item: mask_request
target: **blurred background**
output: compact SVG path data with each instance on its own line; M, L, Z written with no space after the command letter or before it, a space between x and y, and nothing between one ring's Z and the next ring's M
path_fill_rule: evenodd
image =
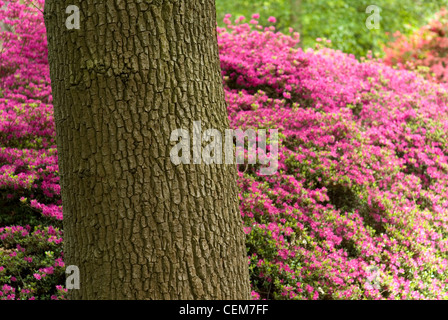
M301 44L302 48L314 47L316 38L326 38L332 40L332 48L353 54L358 58L366 55L370 49L374 55L382 57L385 53L382 49L383 44L392 41L393 34L397 31L404 35L410 35L429 21L443 7L448 5L448 0L374 0L278 0L241 0L237 1L221 0L216 0L218 24L224 26L223 19L226 14L232 14L232 22L239 16L245 16L248 23L253 13L260 14L260 25L272 25L266 21L272 15L278 20L275 24L278 31L287 32L290 26L301 34ZM368 29L365 23L370 14L366 12L366 8L371 5L375 5L382 9L380 13L381 19L379 29Z

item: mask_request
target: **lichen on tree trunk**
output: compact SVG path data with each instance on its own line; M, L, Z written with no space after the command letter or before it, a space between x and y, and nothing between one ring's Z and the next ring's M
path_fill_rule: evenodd
M170 160L170 150L175 143L170 141L170 133L179 127L192 131L193 121L201 121L204 129L215 128L222 132L229 126L220 70L216 32L216 14L213 0L176 1L172 0L89 0L83 1L47 0L44 12L48 43L64 216L64 257L66 265L77 265L80 270L80 290L69 290L71 299L250 299L248 264L237 193L235 165L173 164ZM80 29L67 30L65 8L76 4L80 9Z

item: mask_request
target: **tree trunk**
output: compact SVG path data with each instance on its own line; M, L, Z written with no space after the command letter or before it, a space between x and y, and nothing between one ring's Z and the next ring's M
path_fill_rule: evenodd
M294 30L302 35L302 13L303 15L302 8L302 0L290 0L290 26L295 29ZM301 40L301 42L298 43L301 48L303 44Z
M218 56L215 4L213 0L156 0L150 1L128 0L47 0L44 13L48 39L50 71L53 94L64 217L64 257L66 265L77 265L80 271L80 289L69 290L71 299L250 299L250 289L247 256L238 199L235 165L173 164L170 159L170 151L177 142L169 142L172 130L182 128L192 132L193 121L201 121L204 129L214 128L222 132L229 126ZM70 14L65 14L67 6L75 4L80 8L80 29L67 29L65 23Z

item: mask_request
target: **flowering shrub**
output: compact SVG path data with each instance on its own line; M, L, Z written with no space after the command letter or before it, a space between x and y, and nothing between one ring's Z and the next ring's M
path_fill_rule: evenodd
M28 299L64 299L65 290L60 284L65 280L65 271L62 252L62 232L50 226L42 229L35 227L34 232L30 232L30 227L13 226L0 228L0 299L12 300L17 299L23 300Z
M49 76L45 30L41 12L29 1L10 1L7 8L0 10L0 19L14 31L0 33L0 232L0 299L63 299L66 291L61 284L65 284L65 271L62 252L62 212L55 140L55 132L51 99L51 90ZM43 8L44 0L38 0L36 6ZM5 3L0 0L0 8Z
M446 82L448 78L448 10L442 9L429 24L421 28L409 37L402 35L398 32L393 35L397 38L384 49L385 53L384 62L390 65L396 65L402 68L419 71L428 78L441 82Z
M241 165L239 175L241 213L247 238L248 260L254 299L448 299L448 196L448 94L446 85L430 82L409 71L393 69L376 60L357 61L354 57L325 47L304 52L298 47L299 35L277 33L273 27L262 28L256 15L246 24L231 21L231 16L225 16L226 29L218 28L218 41L231 128L279 129L279 167L275 175L259 176L259 165ZM0 102L0 198L3 204L0 213L0 294L7 299L62 299L65 293L63 285L62 214L57 161L45 39L42 35L42 14L27 2L12 1L5 12L0 12L0 18L12 24L22 14L26 16L13 30L17 36L14 41L4 41L1 64L9 69L0 79L4 85ZM39 44L38 50L27 43ZM15 65L8 61L22 61Z
M235 128L276 128L280 131L279 171L271 176L260 176L255 167L242 168L239 181L242 216L244 220L254 297L283 299L447 299L448 173L447 169L448 95L446 87L428 82L413 73L395 70L373 60L360 63L351 56L326 48L318 51L295 49L299 38L298 34L284 35L269 27L264 29L255 24L229 23L231 16L226 16L228 29L219 29L219 46L231 125Z
M331 39L334 47L344 52L353 54L357 57L364 57L371 50L374 56L383 54L382 46L391 40L390 33L400 30L404 34L409 35L417 27L425 25L433 14L442 7L448 5L448 0L414 1L392 0L339 0L335 1L321 0L304 1L298 0L240 0L236 1L222 0L216 0L217 15L220 23L226 13L231 13L237 16L244 16L248 17L254 12L258 12L260 16L260 23L266 24L270 16L275 16L276 20L275 25L278 30L286 30L290 27L301 33L301 48L314 48L315 42L318 37ZM367 18L372 14L365 11L371 4L380 8L380 29L368 29L368 23ZM221 27L226 24L219 23Z

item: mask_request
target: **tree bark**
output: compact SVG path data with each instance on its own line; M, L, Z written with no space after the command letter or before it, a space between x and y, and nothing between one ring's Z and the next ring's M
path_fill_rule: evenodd
M71 299L250 299L248 263L238 199L236 165L174 164L170 161L170 150L177 142L169 142L172 130L182 128L192 132L193 121L202 121L203 130L214 127L222 133L229 126L219 63L214 0L155 0L151 1L131 0L47 0L44 13L49 50L50 73L52 84L64 218L64 258L66 265L77 265L80 271L80 289L69 290ZM77 5L80 9L80 29L68 30L65 25L68 5Z

